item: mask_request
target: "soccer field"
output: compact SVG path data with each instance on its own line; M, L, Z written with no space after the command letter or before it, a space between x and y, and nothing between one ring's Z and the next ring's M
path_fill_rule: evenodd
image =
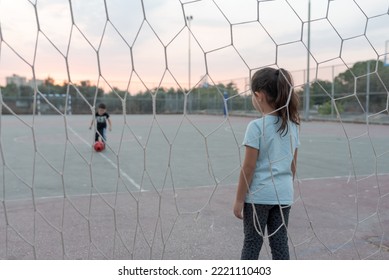
M92 185L101 193L117 192L118 178L126 184L128 191L146 190L168 188L188 188L218 185L236 185L244 150L241 145L246 127L251 118L235 117L225 118L218 116L198 116L162 115L155 118L147 115L126 116L124 124L123 116L113 115L113 131L108 133L108 148L102 153L95 153L92 148L94 131L88 130L90 116L67 116L66 121L60 116L38 116L33 121L31 116L20 116L24 123L14 117L2 116L2 149L6 168L5 173L6 199L27 198L31 196L30 186L34 185L35 195L39 197L62 196L64 191L69 195L88 194ZM386 126L358 124L347 124L316 122L302 123L298 164L298 179L309 179L347 177L365 177L377 174L381 175L389 173L389 146L388 142L389 132Z
M1 119L2 185L0 196L4 206L0 209L0 258L83 258L105 258L238 259L243 235L240 221L234 218L231 210L244 149L241 145L247 124L253 118L192 115L132 115L126 116L112 115L113 131L108 133L108 144L105 151L97 154L92 148L94 130L89 130L90 116L35 116L16 117L3 115ZM295 199L290 222L290 237L293 257L297 259L368 258L388 258L389 210L388 206L389 152L389 131L386 126L346 123L302 122L298 163L298 179L295 185ZM263 250L260 258L269 258L269 251Z

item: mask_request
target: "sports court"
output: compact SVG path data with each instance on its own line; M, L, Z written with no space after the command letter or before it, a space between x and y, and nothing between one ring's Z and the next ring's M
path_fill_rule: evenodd
M231 212L244 149L241 145L247 123L254 117L230 117L202 115L112 115L113 131L108 133L108 145L105 151L97 153L92 150L93 131L88 129L92 117L85 115L56 116L19 116L1 115L1 149L2 153L0 227L0 259L17 259L239 259L243 239L242 224ZM389 156L389 126L351 123L310 121L302 123L298 164L298 179L295 183L295 202L292 208L289 226L291 257L297 259L389 259ZM266 245L261 252L260 259L272 258Z

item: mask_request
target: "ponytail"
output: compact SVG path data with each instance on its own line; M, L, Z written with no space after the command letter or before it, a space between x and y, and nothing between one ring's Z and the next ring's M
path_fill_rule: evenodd
M263 90L266 94L267 102L273 106L281 119L281 124L278 131L281 135L287 133L288 129L288 119L299 125L300 121L298 110L299 104L299 99L294 90L293 80L291 74L283 68L277 69L278 70L268 67L259 70L253 75L251 85L253 93L254 92Z
M282 68L278 69L280 70L276 70L276 76L278 76L277 83L278 93L277 97L275 101L275 108L279 109L278 114L281 118L282 123L278 131L282 134L285 132L286 135L288 128L287 123L289 119L296 124L300 124L300 120L298 111L299 99L294 90L293 81L292 77L288 71Z

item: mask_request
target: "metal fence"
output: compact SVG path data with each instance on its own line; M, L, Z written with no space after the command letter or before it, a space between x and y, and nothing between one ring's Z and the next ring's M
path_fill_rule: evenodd
M194 91L185 98L185 94L165 94L134 96L129 95L123 99L106 95L96 99L92 98L72 97L64 95L49 95L35 99L31 97L3 97L2 100L3 105L2 114L91 114L94 107L101 103L105 103L109 113L114 114L160 114L181 114L185 112L189 114L226 114L235 115L256 114L255 110L252 105L251 99L251 95L224 96L220 94L210 94L203 92L199 89ZM316 100L320 100L320 104L314 104L314 98L311 99L309 118L337 119L339 114L343 117L353 117L362 119L369 115L379 114L381 119L388 115L387 108L388 93L384 92L373 93L366 97L366 93L354 94L343 94L344 97L332 102L330 97L325 95L315 95ZM301 110L305 109L303 96L301 94Z

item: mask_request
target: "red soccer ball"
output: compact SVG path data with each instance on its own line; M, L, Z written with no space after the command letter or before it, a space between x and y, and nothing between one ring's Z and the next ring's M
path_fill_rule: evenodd
M103 149L104 151L105 145L103 142L99 141L94 144L94 148L96 152L101 152Z

